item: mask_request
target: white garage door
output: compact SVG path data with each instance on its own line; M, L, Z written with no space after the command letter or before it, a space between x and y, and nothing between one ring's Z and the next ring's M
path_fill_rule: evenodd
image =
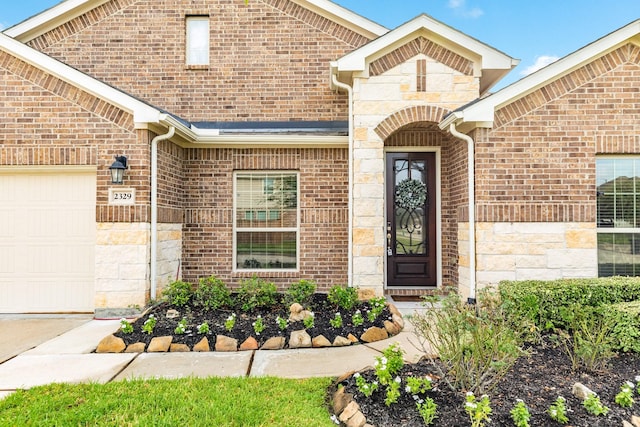
M95 216L96 172L68 167L41 171L36 169L0 169L0 313L90 312L94 311L94 282L96 229Z

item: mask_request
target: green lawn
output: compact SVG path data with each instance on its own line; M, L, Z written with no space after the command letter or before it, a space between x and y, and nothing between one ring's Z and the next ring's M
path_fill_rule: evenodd
M0 426L333 426L327 406L327 388L332 380L328 378L317 378L301 380L290 380L269 377L265 378L213 378L203 379L191 378L176 380L143 380L114 382L106 384L54 384L17 392L0 401Z

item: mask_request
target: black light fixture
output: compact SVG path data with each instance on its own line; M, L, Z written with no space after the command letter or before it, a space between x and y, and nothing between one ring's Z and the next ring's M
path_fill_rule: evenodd
M128 168L127 165L127 156L115 156L115 160L109 168L111 173L111 182L114 184L122 184L123 180L124 170Z

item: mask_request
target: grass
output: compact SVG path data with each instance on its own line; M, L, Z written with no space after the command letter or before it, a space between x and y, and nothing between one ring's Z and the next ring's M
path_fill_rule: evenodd
M263 377L259 378L188 378L176 380L140 380L113 382L105 384L54 384L18 391L0 401L0 426L216 426L333 426L327 406L326 390L332 380L328 378L315 378L299 380Z

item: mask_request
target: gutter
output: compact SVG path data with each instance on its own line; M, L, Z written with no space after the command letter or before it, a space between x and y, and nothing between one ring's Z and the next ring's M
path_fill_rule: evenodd
M468 152L468 188L469 198L468 202L469 206L469 268L470 272L469 277L469 294L468 303L473 304L476 300L476 239L475 232L476 228L475 209L475 159L474 142L471 137L457 130L455 123L451 122L449 125L449 132L455 137L467 142Z
M175 135L175 127L170 125L169 130L166 134L155 136L151 143L151 234L150 238L151 242L150 271L150 282L151 286L150 293L150 298L155 301L157 290L157 243L158 239L157 232L157 219L158 213L157 200L158 182L157 184L158 172L158 142L169 139Z
M349 123L348 128L348 274L348 286L354 286L353 279L353 182L354 178L353 161L353 129L354 125L353 114L353 89L350 85L338 81L336 74L332 71L331 76L331 83L336 87L345 90L348 94L348 119Z

